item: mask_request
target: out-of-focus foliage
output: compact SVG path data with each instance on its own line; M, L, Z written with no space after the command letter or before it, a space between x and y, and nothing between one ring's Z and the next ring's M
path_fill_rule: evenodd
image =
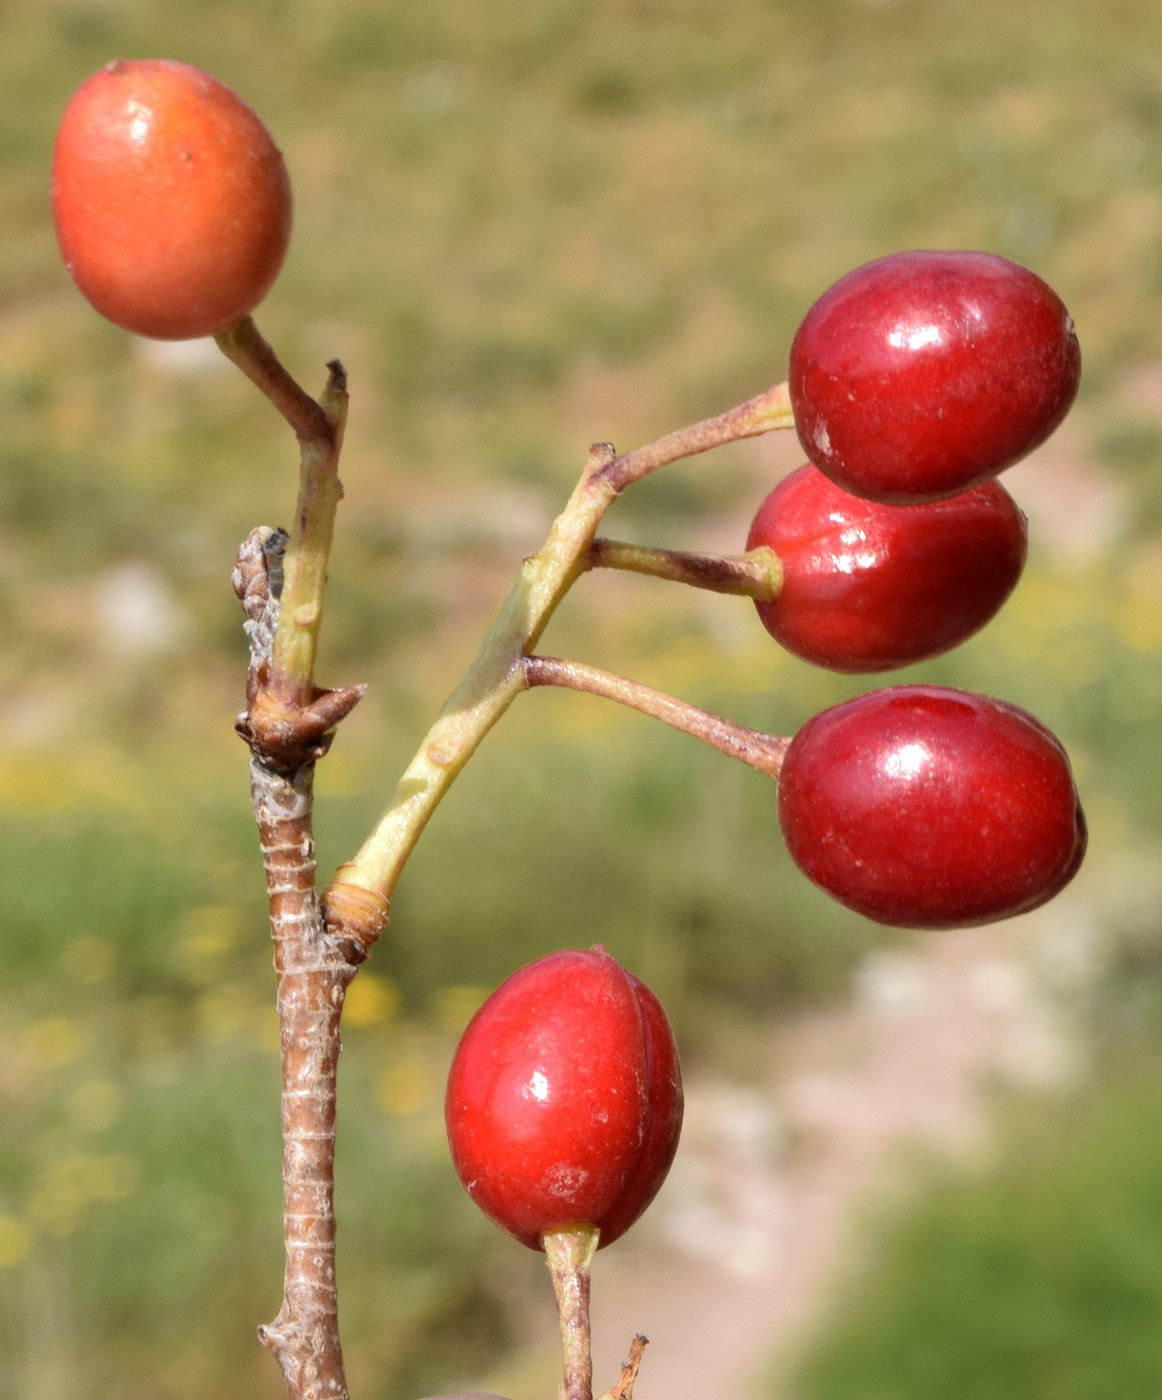
M873 1250L876 1266L844 1293L829 1337L805 1365L792 1391L799 1400L910 1400L939 1395L950 1400L1005 1400L1014 1396L1053 1396L1057 1400L1101 1400L1112 1393L1134 1400L1157 1395L1162 1362L1158 1333L1162 1288L1155 1262L1162 1241L1162 1168L1156 1146L1162 1123L1162 1095L1155 1040L1153 1064L1120 1057L1097 1087L1071 1097L1068 1104L1028 1106L1007 1131L1004 1157L982 1176L940 1174L923 1206Z
M737 401L781 377L796 320L826 284L860 261L905 246L982 246L1027 262L1056 286L1075 313L1087 363L1080 411L1012 486L1031 514L1032 569L1000 619L953 657L907 673L1000 694L1036 711L1074 750L1094 829L1093 870L1124 844L1149 851L1162 821L1156 721L1162 699L1158 454L1162 438L1161 11L1147 0L954 4L952 0L500 1L182 0L162 6L13 0L0 11L0 550L5 758L0 774L0 1390L21 1400L169 1400L278 1394L277 1373L251 1333L278 1306L277 1069L261 878L247 808L244 752L230 731L245 667L229 562L252 524L285 520L293 496L294 446L267 405L206 346L146 346L99 322L59 269L47 211L48 162L56 120L72 88L108 58L164 54L206 66L260 109L285 151L297 196L297 228L286 270L258 320L307 383L336 354L351 372L353 403L321 680L373 686L320 771L319 837L325 867L350 854L499 603L519 557L537 546L595 438L627 446ZM766 780L587 698L538 692L520 702L441 808L400 888L385 943L356 984L345 1040L340 1188L346 1336L356 1394L388 1400L482 1374L512 1339L513 1309L537 1269L478 1220L447 1169L440 1128L441 1068L474 1001L521 961L554 947L603 941L663 996L691 1053L730 1055L732 1027L833 989L879 931L836 909L787 868ZM778 732L863 687L779 657L745 601L688 594L647 579L584 578L546 643ZM734 549L775 476L800 460L788 440L750 443L659 474L617 505L608 532L664 545Z

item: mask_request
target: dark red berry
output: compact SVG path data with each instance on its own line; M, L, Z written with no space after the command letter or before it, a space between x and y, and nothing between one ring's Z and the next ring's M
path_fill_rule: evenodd
M1057 294L1033 272L994 254L961 251L915 251L891 255L857 268L832 286L809 311L794 337L790 357L789 390L799 438L809 459L845 490L874 499L901 504L956 494L1000 471L1044 441L1063 419L1076 394L1080 376L1080 353L1072 321Z
M788 749L779 780L779 818L791 856L807 876L842 903L881 923L914 928L947 928L982 924L1033 909L1054 896L1075 875L1086 849L1086 828L1066 753L1055 737L1035 718L1013 705L967 692L934 686L904 686L872 692L820 713L801 728Z
M782 562L782 584L776 600L755 604L765 627L788 650L808 661L841 672L868 673L907 665L952 649L994 616L1015 585L1025 562L1027 542L1026 519L1002 485L992 480L939 502L899 506L870 501L844 491L809 464L789 475L766 497L751 526L746 548L768 545Z
M665 1013L652 993L601 948L553 953L515 972L485 1002L466 1029L452 1063L446 1098L446 1125L455 1168L470 1195L492 1220L531 1248L540 1248L543 1233L571 1226L596 1226L601 1247L620 1236L648 1206L665 1178L678 1144L683 1102L677 1050Z

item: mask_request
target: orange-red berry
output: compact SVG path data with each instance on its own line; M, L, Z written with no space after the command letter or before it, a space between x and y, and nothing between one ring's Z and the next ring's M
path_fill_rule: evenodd
M87 79L70 99L60 126L53 158L52 203L55 228L65 264L80 290L103 316L131 332L159 339L182 339L219 334L244 318L266 294L280 269L291 233L291 192L283 158L261 119L224 84L195 67L168 59L114 61Z

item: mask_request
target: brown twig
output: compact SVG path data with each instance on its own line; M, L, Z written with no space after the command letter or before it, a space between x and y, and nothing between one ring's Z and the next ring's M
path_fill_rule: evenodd
M338 1328L333 1197L337 1070L340 1018L345 992L366 949L357 954L326 927L316 891L316 866L312 833L313 758L292 768L273 763L252 743L251 796L262 849L274 946L283 1076L282 1107L285 1267L283 1304L274 1321L259 1329L259 1337L280 1363L289 1400L346 1400L347 1392ZM241 548L233 582L248 617L246 628L251 650L248 684L252 707L261 698L277 624L284 534L261 528L251 533ZM248 713L238 723L243 733L254 730Z
M601 1400L632 1400L634 1387L648 1339L639 1333L633 1339L630 1345L628 1358L622 1366L618 1382L599 1399Z
M283 1072L282 1110L285 1260L284 1299L276 1320L259 1329L259 1338L277 1357L290 1400L346 1400L347 1393L338 1328L333 1195L337 1065L339 1049L339 1022L345 991L356 969L329 947L315 890L315 861L311 830L311 789L314 764L306 764L292 775L281 774L256 759L252 765L252 797L262 845L274 941Z

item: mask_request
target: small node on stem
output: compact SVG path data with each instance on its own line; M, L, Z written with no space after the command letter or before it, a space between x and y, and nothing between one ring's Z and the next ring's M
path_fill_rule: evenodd
M617 450L613 443L601 440L590 445L586 467L586 472L593 472L601 469L617 458Z
M288 536L285 531L272 527L260 526L254 528L240 545L231 579L233 589L251 623L259 621L272 604L277 608L277 601L282 585L282 561Z
M281 771L292 771L304 763L315 761L326 754L333 740L336 726L354 707L366 692L364 685L317 691L309 705L299 708L283 703L265 687L260 687L251 698L248 709L235 724L236 730L248 744L255 756Z
M322 909L328 932L340 948L349 963L358 964L368 958L372 946L386 927L390 917L390 901L385 895L342 879L343 871L351 869L350 865L339 866L335 877L322 896Z
M332 359L325 364L329 374L328 382L321 397L324 407L327 406L325 400L334 399L346 394L347 388L347 377L344 365L337 359Z

